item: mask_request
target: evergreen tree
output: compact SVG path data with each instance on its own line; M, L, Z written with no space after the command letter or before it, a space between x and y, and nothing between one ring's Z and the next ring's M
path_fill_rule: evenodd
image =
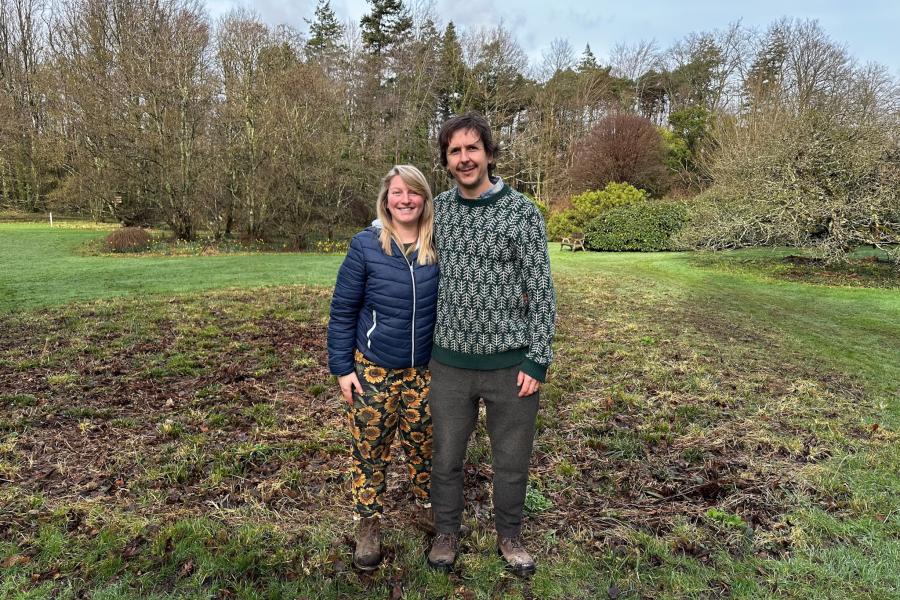
M777 99L779 89L781 85L783 68L789 50L785 32L780 26L776 25L769 30L765 43L758 53L750 68L749 73L744 83L744 106L749 112L759 109L769 101Z
M412 29L413 21L408 11L401 0L368 0L372 7L370 13L362 17L360 22L362 42L366 50L372 54L378 56L382 55L386 49L393 45Z
M439 81L438 92L438 111L442 120L446 120L455 113L459 112L465 101L466 68L462 56L462 48L453 22L451 20L446 27L441 40Z
M314 60L319 60L333 58L343 47L342 39L345 31L344 27L337 19L329 0L319 0L312 20L307 20L309 27L309 38L306 47L308 57Z
M584 51L580 62L577 68L578 72L581 73L589 72L600 68L599 66L589 44L587 44Z
M713 109L714 85L714 72L721 66L723 59L722 51L711 37L701 37L690 51L688 61L665 74L664 83L670 110L679 110L694 105L698 105L709 109Z
M426 18L422 25L418 28L419 30L417 37L420 43L432 53L436 54L440 52L442 37L438 32L434 21L430 18Z

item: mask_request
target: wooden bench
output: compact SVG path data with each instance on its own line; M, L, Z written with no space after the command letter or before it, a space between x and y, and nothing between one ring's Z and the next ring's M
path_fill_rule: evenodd
M570 247L573 253L580 248L583 252L585 249L584 242L585 238L583 233L577 233L570 236L563 237L560 243L560 251L566 247Z

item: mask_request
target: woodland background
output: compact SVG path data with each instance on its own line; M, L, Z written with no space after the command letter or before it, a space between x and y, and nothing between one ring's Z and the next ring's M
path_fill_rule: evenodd
M500 140L499 172L511 186L534 197L549 219L572 208L572 195L604 189L609 182L629 184L645 192L643 200L677 199L691 224L668 245L674 248L719 248L775 244L814 247L829 259L841 258L858 245L876 245L896 258L900 233L900 97L897 80L880 64L860 64L815 21L781 19L762 32L734 23L718 31L695 31L666 49L651 42L617 45L608 57L595 57L589 46L578 52L564 39L556 39L539 64L530 63L513 30L503 25L467 31L440 20L428 3L405 4L400 0L370 0L370 11L357 23L340 23L327 0L320 0L306 32L265 23L251 13L239 11L213 22L195 0L2 0L0 11L0 211L55 212L132 225L164 225L180 240L199 236L281 241L293 248L310 248L313 241L344 237L370 217L379 179L395 163L412 163L426 171L436 191L450 184L436 156L436 134L443 119L471 108L483 112L492 123ZM551 227L551 234L584 228L596 210L566 227Z

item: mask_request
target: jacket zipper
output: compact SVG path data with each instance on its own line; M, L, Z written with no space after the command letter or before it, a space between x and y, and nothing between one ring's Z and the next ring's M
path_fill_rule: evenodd
M408 265L412 284L413 298L412 314L411 333L411 358L410 365L414 367L415 365L415 330L416 308L416 285L414 275L414 264L399 247L399 245L395 243Z
M412 283L413 299L411 333L411 366L415 367L415 337L416 303L416 287L414 275L414 268L412 263L407 259L409 266L410 274Z
M367 347L371 349L371 335L374 331L376 327L376 312L374 308L372 311L373 326L366 332L367 338Z

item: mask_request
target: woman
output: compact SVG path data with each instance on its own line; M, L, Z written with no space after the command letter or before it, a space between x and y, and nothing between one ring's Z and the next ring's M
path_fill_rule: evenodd
M430 485L432 428L427 399L430 374L427 369L431 352L438 284L438 270L433 240L433 208L431 192L423 173L410 165L397 165L383 179L376 206L378 221L352 238L349 251L339 271L331 306L328 333L329 370L338 377L342 394L349 407L348 415L352 439L352 490L358 522L353 563L362 570L375 570L381 559L380 520L383 511L382 498L386 485L386 469L394 436L398 429L417 506L416 522L431 528Z

